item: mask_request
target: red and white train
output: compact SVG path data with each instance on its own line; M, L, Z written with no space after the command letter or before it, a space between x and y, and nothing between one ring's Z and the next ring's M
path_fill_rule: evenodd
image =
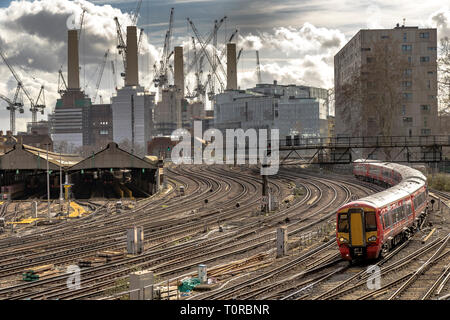
M343 258L349 261L363 259L376 259L383 255L400 242L407 238L416 231L425 217L427 208L427 181L425 176L419 171L403 165L370 160L355 160L353 166L353 172L356 177L363 180L379 184L390 186L390 188L375 194L346 204L337 210L337 227L336 234L340 252Z

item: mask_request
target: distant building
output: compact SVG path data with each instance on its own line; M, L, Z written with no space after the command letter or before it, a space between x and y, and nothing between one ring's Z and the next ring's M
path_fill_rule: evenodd
M113 126L112 111L111 104L99 104L97 105L92 105L89 110L89 122L90 144L94 150L98 150L107 146L109 142L113 142Z
M154 112L154 131L153 136L167 136L171 135L173 131L177 129L177 119L176 104L177 102L174 88L170 88L162 90L162 95L161 100L156 104ZM203 102L193 102L189 103L186 99L181 99L181 117L182 127L189 130L193 127L193 121L197 120L202 121L207 118Z
M11 131L7 131L5 136L3 133L3 131L0 131L0 154L3 154L7 152L12 149L17 142L17 139L13 136Z
M324 89L304 86L288 85L278 85L275 80L274 84L259 84L254 88L245 91L241 90L228 90L223 93L216 95L214 115L215 119L214 126L221 130L241 128L245 130L250 128L259 129L279 129L280 138L292 135L300 135L304 137L323 137L328 136L328 91Z
M125 142L129 143L133 146L137 146L142 147L145 151L148 141L150 140L152 128L152 115L155 99L155 95L146 91L142 86L126 86L118 90L116 95L112 97L112 102L111 106L112 110L113 136L113 140L120 145Z
M64 142L73 147L80 147L90 144L90 138L88 125L89 111L91 104L91 100L83 92L78 89L73 90L67 90L57 102L52 117L52 139L56 144Z
M49 134L44 134L30 133L32 134L24 133L18 133L17 138L18 142L22 142L20 143L27 145L41 149L46 150L48 145L48 151L52 151L54 150L53 146L53 142Z
M179 141L172 141L170 135L169 137L165 136L166 137L162 136L160 137L156 137L151 140L147 145L147 155L155 156L160 157L167 158L171 156L171 152L173 148L178 142Z
M34 123L32 122L27 123L27 132L28 134L32 134L49 135L50 133L50 123L51 122L42 120Z
M437 34L436 29L422 29L397 25L394 29L361 30L334 56L336 136L365 136L386 135L413 136L438 134L439 130L437 124Z

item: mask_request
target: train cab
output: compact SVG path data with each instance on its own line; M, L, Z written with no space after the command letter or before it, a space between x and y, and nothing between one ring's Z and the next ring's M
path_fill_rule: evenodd
M337 240L342 258L349 261L363 259L374 259L378 258L380 252L378 244L379 242L379 230L381 230L379 218L378 218L376 209L367 205L363 205L356 203L350 203L350 204L340 209L337 215Z

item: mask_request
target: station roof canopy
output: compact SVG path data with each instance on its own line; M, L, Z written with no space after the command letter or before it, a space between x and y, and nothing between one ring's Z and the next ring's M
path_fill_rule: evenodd
M27 145L17 144L11 150L0 156L0 170L47 170L47 151ZM82 160L83 158L77 155L61 154L53 152L48 152L49 170L59 170L60 167L65 168L71 167Z
M98 169L122 168L127 169L155 169L158 167L154 162L142 159L126 151L119 148L117 143L111 142L106 147L106 148L79 162L68 169L71 171L81 170Z

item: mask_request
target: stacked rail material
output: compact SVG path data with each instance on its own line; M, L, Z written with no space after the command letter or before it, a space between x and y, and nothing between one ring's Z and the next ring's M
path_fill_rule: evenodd
M96 255L101 258L106 258L106 261L109 262L113 261L118 260L124 257L124 253L119 251L115 251L108 250L97 253L99 254Z
M93 257L84 259L78 261L78 265L80 268L87 267L97 267L102 265L106 263L107 261L107 259L106 258L98 257Z
M208 277L221 278L229 277L247 270L252 270L261 268L267 266L273 262L263 261L268 254L262 253L255 255L246 259L237 260L225 265L219 266L208 270Z
M52 270L54 269L54 265L52 264L48 264L50 265L45 265L32 268L32 269L25 269L22 275L23 277L22 279L25 281L36 281L38 280L47 278L58 273L56 270Z

